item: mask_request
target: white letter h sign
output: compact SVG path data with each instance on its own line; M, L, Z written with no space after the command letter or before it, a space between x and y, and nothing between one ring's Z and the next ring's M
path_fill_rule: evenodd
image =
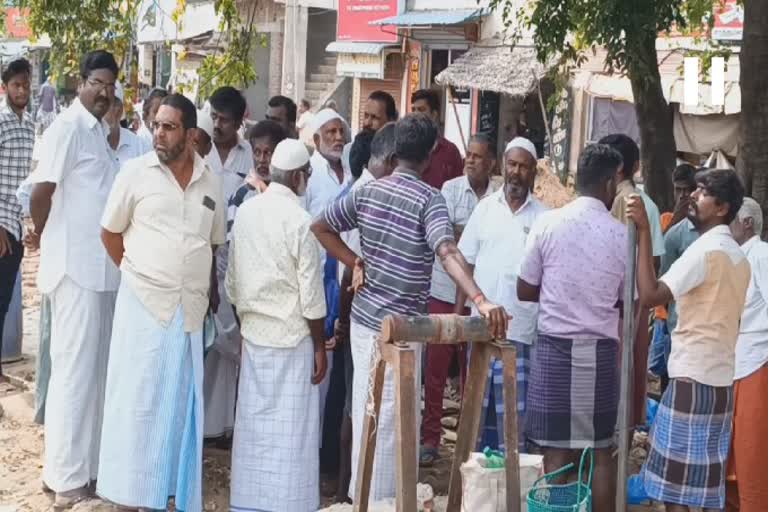
M699 57L685 57L684 62L684 104L687 106L697 106L699 103ZM724 105L725 86L725 61L723 57L713 57L710 68L711 84L711 106L720 106Z

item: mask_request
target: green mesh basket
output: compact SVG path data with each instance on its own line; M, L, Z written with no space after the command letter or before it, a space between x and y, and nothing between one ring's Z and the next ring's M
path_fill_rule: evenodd
M591 487L594 463L592 449L587 447L582 454L578 472L578 478L575 482L561 485L551 484L549 482L561 475L570 471L575 467L572 463L554 472L545 475L536 481L527 496L528 512L592 512L592 502ZM589 472L586 484L582 481L587 460L589 463Z

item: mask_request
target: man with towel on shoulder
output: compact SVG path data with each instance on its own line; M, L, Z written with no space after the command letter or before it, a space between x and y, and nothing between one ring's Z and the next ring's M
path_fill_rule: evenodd
M241 320L241 332L244 339L234 437L230 502L232 511L270 511L313 512L319 508L319 464L320 430L319 384L327 371L324 327L326 307L318 242L310 231L311 217L301 206L299 197L304 194L310 172L309 155L303 143L295 139L285 139L276 146L270 165L271 183L266 190L243 204L237 213L232 232L226 290Z

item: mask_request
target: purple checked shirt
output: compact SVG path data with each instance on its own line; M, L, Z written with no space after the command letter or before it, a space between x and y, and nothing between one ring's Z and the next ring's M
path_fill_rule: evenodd
M533 226L528 238L519 277L527 283L540 286L540 307L538 321L538 332L545 335L570 339L618 339L619 311L616 306L623 296L623 284L626 266L627 242L627 228L613 217L603 203L594 198L580 197L563 207L542 214Z

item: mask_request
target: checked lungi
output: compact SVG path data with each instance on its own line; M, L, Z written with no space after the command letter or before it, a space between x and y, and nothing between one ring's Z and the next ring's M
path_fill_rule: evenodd
M319 386L310 383L314 368L314 347L311 337L305 337L296 347L280 348L260 346L248 341L243 345L238 399L233 444L230 507L233 512L255 511L274 512L315 512L319 506L319 451L320 447L319 400Z
M494 449L505 450L504 437L504 414L503 367L502 360L493 358L489 370L481 417L483 421L481 433L477 446L478 451L482 451L486 446ZM516 348L516 368L518 431L519 435L518 446L520 452L525 452L525 436L524 427L525 423L526 403L532 349L531 345L518 342L512 342Z
M541 447L579 450L587 447L604 448L612 446L617 417L619 388L618 341L609 339L574 340L554 337L540 334L537 339L531 367L531 377L528 388L526 419L526 437Z
M673 379L663 396L650 433L650 449L648 458L641 472L647 496L658 501L694 507L721 509L725 503L725 487L726 463L731 439L734 398L732 387L714 387L687 380Z

